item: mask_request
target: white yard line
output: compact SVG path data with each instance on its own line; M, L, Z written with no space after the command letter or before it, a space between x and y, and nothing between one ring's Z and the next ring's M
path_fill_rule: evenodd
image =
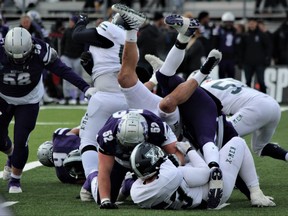
M24 172L35 168L43 165L38 161L32 161L34 162L30 162L26 164L23 170ZM3 176L3 171L0 171L0 180Z

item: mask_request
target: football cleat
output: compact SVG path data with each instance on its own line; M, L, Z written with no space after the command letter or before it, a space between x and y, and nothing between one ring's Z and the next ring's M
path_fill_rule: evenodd
M251 205L255 207L273 207L277 205L271 200L275 200L274 199L273 197L265 196L262 191L263 190L258 190L254 192L253 191L250 195L251 199Z
M194 33L199 27L199 21L196 19L183 17L183 16L175 14L173 14L166 17L165 16L164 22L168 25L172 27L178 31L178 32L187 36L192 36Z
M6 165L4 167L3 174L3 178L2 176L3 180L8 181L6 180L10 180L11 176L11 171L12 173L11 167L10 167Z
M125 5L121 4L116 4L112 5L112 10L120 14L125 23L124 28L127 30L133 30L133 29L137 30L143 25L146 20L146 16L142 13L136 11L130 8Z
M222 173L221 169L217 167L213 167L212 169L211 167L209 186L209 190L208 194L207 207L209 209L213 209L217 208L220 203L223 193L223 186Z
M9 193L22 193L21 185L20 184L20 180L18 179L11 178L11 180L10 180L8 185Z
M80 193L80 197L81 201L85 202L89 202L93 201L92 193L84 188L85 187L81 187Z
M211 50L207 58L201 67L200 70L203 74L208 74L206 75L210 74L210 73L217 64L221 61L222 57L222 53L216 49L212 49L214 50Z
M146 61L148 61L148 63L152 66L153 70L153 74L154 73L160 69L164 62L159 58L154 55L148 54L146 54L145 57Z
M92 201L94 200L93 195L91 191L91 185L93 182L94 178L96 178L97 180L98 173L99 172L95 171L91 173L90 173L87 178L82 187L81 188L80 193L80 197L81 201L88 202Z

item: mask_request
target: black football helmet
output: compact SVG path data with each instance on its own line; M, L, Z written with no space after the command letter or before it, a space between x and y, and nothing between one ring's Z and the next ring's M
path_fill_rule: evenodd
M81 154L79 149L77 149L72 151L71 151L64 160L63 163L63 165L71 177L75 178L77 180L81 180L85 179L85 174L84 169L82 163Z
M158 173L161 164L165 161L164 156L165 158L165 154L160 147L157 146L146 142L143 143L139 144L134 148L134 149L131 154L130 159L131 166L135 174L140 178L144 180L149 178Z

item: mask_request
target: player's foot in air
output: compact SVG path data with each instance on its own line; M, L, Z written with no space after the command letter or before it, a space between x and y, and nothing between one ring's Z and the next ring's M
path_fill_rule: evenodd
M171 14L173 15L166 16L164 20L165 23L170 26L177 30L178 32L187 36L192 36L194 33L199 27L199 21L196 19L183 17L183 16L175 14Z
M152 67L153 69L153 73L154 73L160 69L164 62L159 58L154 55L148 54L147 55L146 53L145 58L149 63Z
M126 25L125 26L126 30L133 30L133 29L137 30L143 25L146 20L146 16L144 14L134 10L130 8L125 5L121 4L116 4L112 5L112 10L120 14L120 15L125 22Z
M214 50L211 50L207 58L201 67L200 70L203 74L208 74L206 75L210 74L210 73L217 64L221 61L222 57L222 53L216 49L212 49Z

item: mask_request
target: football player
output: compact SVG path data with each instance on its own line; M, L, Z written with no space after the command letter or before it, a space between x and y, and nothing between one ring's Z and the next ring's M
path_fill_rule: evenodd
M196 208L207 209L207 203L209 191L209 183L208 185L210 171L206 163L195 150L192 149L189 143L182 142L177 144L178 149L189 158L189 162L184 166L176 167L174 163L167 159L164 152L158 147L149 143L138 144L134 149L131 154L130 160L133 171L139 178L133 184L131 190L131 197L134 203L138 204L141 208L160 209L191 209ZM260 188L258 179L252 155L244 140L239 137L233 137L220 151L220 166L223 172L223 193L222 198L219 203L218 209L222 208L231 195L234 187L237 175L239 174L248 186L250 192L251 202L251 206L264 207L271 207L277 205L272 201L273 197L265 196Z
M175 74L185 55L185 48L195 31L199 27L199 23L194 19L185 18L179 15L170 15L165 18L166 24L174 28L179 32L175 44L170 51L163 65L156 74L157 79L165 97L161 98L153 94L142 84L138 80L135 70L137 59L137 29L145 20L142 14L122 5L117 4L112 6L112 9L119 13L128 24L130 28L127 28L126 41L124 48L122 66L118 78L120 84L130 107L135 108L144 108L153 112L174 129L177 136L180 135L176 129L182 129L180 123L179 109L185 130L185 136L200 149L204 152L204 158L214 174L211 183L211 191L209 199L209 207L218 207L214 200L218 200L221 195L221 184L213 184L213 181L221 181L222 175L219 166L219 151L217 146L215 146L215 138L219 128L225 127L225 132L223 137L220 133L217 141L220 147L237 134L233 126L225 121L222 121L221 104L217 99L210 96L202 89L198 87L199 83L207 76L213 68L221 59L221 53L216 50L212 50L197 76L193 79L186 82Z
M84 172L82 166L80 151L78 150L80 145L79 131L79 127L77 128L71 128L73 129L65 128L59 128L54 131L52 141L47 141L40 145L38 149L37 154L38 159L44 166L51 167L55 167L56 174L59 180L64 183L69 183L73 184L78 183L84 183L85 177ZM72 164L72 155L74 160L74 174L69 172L68 167L65 168L63 164L69 154L69 159ZM77 171L78 174L75 176L76 172L75 168L79 168ZM77 158L76 155L77 152L80 154ZM71 153L73 150L73 155Z
M96 136L98 132L103 126L107 120L114 112L125 109L129 109L125 98L119 87L117 78L121 65L121 60L125 37L125 30L121 27L123 23L121 17L116 15L112 21L113 22L103 21L98 27L86 28L88 21L88 17L80 15L78 22L77 22L72 36L74 41L75 40L89 45L89 49L92 59L89 64L91 68L86 67L86 70L91 70L91 75L93 84L98 91L90 98L86 112L81 121L80 130L80 134L81 142L80 149L82 157L82 161L85 172L86 178L87 179L80 191L80 197L82 201L89 201L93 200L92 196L94 193L94 200L96 201L98 195L93 192L97 186L98 160L98 155L97 151L98 145L96 140Z
M229 116L228 121L230 121L240 136L245 136L252 133L251 142L252 150L259 156L269 156L276 159L288 161L288 152L275 143L271 143L271 139L277 127L281 117L281 111L278 102L270 96L247 86L247 85L237 80L230 78L218 79L217 80L207 79L200 85L219 99L223 106L222 112Z
M35 127L39 109L39 102L43 96L44 90L42 79L43 70L46 69L54 73L60 77L67 80L84 92L86 97L90 97L95 92L95 88L90 88L90 86L70 68L65 65L58 57L56 51L43 41L32 37L26 29L19 27L15 27L8 32L4 40L0 41L0 133L0 150L7 154L11 154L12 172L8 187L10 193L22 193L20 182L22 171L26 163L28 156L28 143L30 134ZM14 133L14 149L12 154L13 145L8 136L8 128L13 116L15 120Z
M141 109L130 109L128 110L118 111L109 118L98 134L97 141L99 145L99 149L98 154L99 158L98 185L100 198L99 203L101 204L100 208L117 208L117 205L115 204L122 181L124 179L126 172L131 171L129 160L131 152L136 145L145 141L147 141L162 148L166 152L170 154L175 154L183 164L183 155L177 150L176 145L177 138L169 126L158 117L150 111Z

